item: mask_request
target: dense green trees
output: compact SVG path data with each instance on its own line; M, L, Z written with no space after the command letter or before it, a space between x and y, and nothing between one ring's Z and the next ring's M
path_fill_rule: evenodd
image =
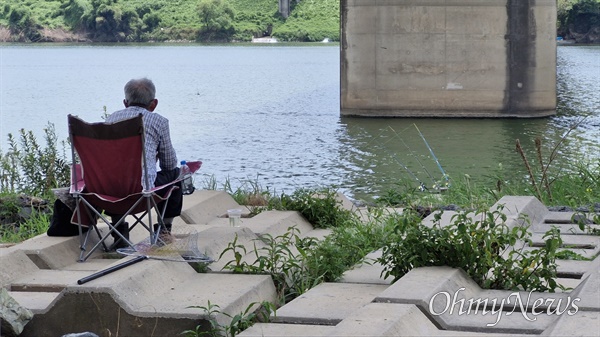
M579 34L585 34L595 27L600 27L600 0L557 0L558 35L570 38L574 35Z
M70 0L64 2L61 6L62 11L65 23L74 30L79 30L84 28L83 20L85 16L89 15L91 11L92 7L90 2L86 0Z
M110 42L184 40L213 41L248 41L254 38L274 34L281 40L310 41L319 41L326 37L336 41L339 37L339 0L304 0L298 3L293 2L295 14L286 20L278 12L278 0L4 0L4 6L0 10L0 25L11 29L12 39L18 41L37 41L42 27L51 29L58 28L83 36L93 41Z
M199 34L199 39L208 41L221 40L228 40L234 31L233 26L233 21L235 16L232 8L225 2L221 0L201 0L198 6L198 14L202 25Z
M11 6L5 6L4 8L5 12L8 17L8 26L12 34L18 35L22 35L25 39L35 42L41 40L41 35L40 31L41 27L36 22L28 8L21 7L17 7L11 8Z
M289 16L284 23L273 30L273 35L283 40L302 41L321 41L326 38L333 40L339 40L339 0L303 0L298 3L292 2L292 10Z
M286 21L278 12L278 0L94 0L6 0L0 11L0 25L11 29L13 41L38 41L41 28L61 28L92 40L109 42L132 41L196 40L205 41L248 41L255 37L270 35L276 27L286 26ZM305 0L308 5L304 18L311 18L311 9L315 17L322 9L321 1L331 8L327 13L334 24L329 26L331 31L324 33L334 41L339 35L339 0ZM316 21L310 22L301 20L293 23L287 30L299 28L303 31L323 30ZM289 38L305 41L311 40L311 36L323 36L324 34L286 34L281 34L280 39Z
M64 19L66 24L70 26L72 30L82 30L88 33L94 41L138 41L142 32L144 27L143 23L138 14L134 9L125 7L117 0L69 0L62 5ZM150 20L151 24L155 27L156 23Z

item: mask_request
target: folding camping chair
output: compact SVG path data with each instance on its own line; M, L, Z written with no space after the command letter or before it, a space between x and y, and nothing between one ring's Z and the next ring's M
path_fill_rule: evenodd
M141 114L134 118L114 123L88 123L72 115L68 116L69 133L73 157L72 182L70 192L74 198L76 207L71 222L78 225L81 251L79 261L83 262L100 247L109 252L109 246L104 242L108 237L116 235L134 250L134 244L121 234L116 228L125 222L125 216L132 216L135 220L130 229L139 224L148 231L151 244L156 244L160 239L158 234L164 226L163 217L167 202L159 209L159 203L168 199L173 189L179 188L180 179L149 190L143 190L142 179L145 179L145 186L150 186L146 172L148 166L156 163L146 163L144 152L144 129ZM116 223L112 223L106 214L119 214L124 216ZM109 231L103 234L98 227L98 223L106 223ZM152 210L156 210L158 227L154 228L152 217ZM96 233L99 239L94 245L90 238L91 233ZM94 227L84 232L83 228ZM89 252L87 245L93 245Z

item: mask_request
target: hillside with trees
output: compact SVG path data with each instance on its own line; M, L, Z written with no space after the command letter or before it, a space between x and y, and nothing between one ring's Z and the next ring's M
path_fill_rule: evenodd
M326 38L339 42L339 0L309 0L291 1L290 15L285 19L278 11L278 0L4 0L0 8L0 41L16 42L77 41L112 42L181 41L222 42L249 41L256 37L271 36L283 41L321 41ZM600 0L557 0L557 35L583 43L600 43Z
M569 40L573 40L579 43L600 43L600 0L558 0L557 5L557 16L558 20L557 27L557 35Z
M339 0L303 0L297 3L292 0L290 17L284 18L278 11L278 0L5 0L0 10L0 27L3 27L4 33L0 32L0 40L26 42L40 42L62 40L105 42L185 41L219 42L249 41L254 37L272 36L284 41L320 41L327 37L333 41L339 40Z

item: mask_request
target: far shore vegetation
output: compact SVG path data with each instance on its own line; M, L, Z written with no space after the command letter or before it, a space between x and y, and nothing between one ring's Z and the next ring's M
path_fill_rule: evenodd
M290 2L291 10L290 15L286 18L279 13L278 0L84 0L6 0L0 11L0 26L9 29L13 40L22 42L51 40L53 36L48 36L47 31L52 30L69 33L71 41L86 40L96 42L196 41L205 42L242 42L265 36L271 36L283 41L319 42L327 38L332 41L339 41L339 0L307 0Z
M318 42L325 40L340 41L340 0L291 0L289 17L285 17L279 13L278 0L4 0L0 8L0 41L11 42L158 42L187 41L210 42L242 42L267 36L276 38L281 41ZM557 0L557 35L569 39L576 39L600 27L600 0Z

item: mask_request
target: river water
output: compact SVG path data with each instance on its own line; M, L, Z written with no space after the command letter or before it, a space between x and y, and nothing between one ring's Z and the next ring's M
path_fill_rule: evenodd
M101 121L105 110L109 112L122 108L123 86L130 78L147 76L156 83L159 103L156 111L170 119L173 141L180 159L202 160L204 164L195 182L200 188L213 178L221 185L227 181L235 188L250 182L275 192L289 192L302 187L335 186L348 195L362 198L379 194L403 180L430 186L443 180L444 174L453 179L461 179L467 174L475 180L494 174L501 166L509 173L523 168L515 148L516 138L533 157L533 140L539 136L548 152L570 130L571 126L587 116L581 124L567 134L556 165L568 168L573 159L600 156L600 46L558 46L558 114L548 119L378 119L342 118L339 114L339 46L335 44L219 45L60 45L54 44L28 45L0 44L0 133L2 150L6 149L6 136L23 128L33 131L43 144L43 130L49 123L53 124L60 139L67 139L66 114L75 114L89 121Z

